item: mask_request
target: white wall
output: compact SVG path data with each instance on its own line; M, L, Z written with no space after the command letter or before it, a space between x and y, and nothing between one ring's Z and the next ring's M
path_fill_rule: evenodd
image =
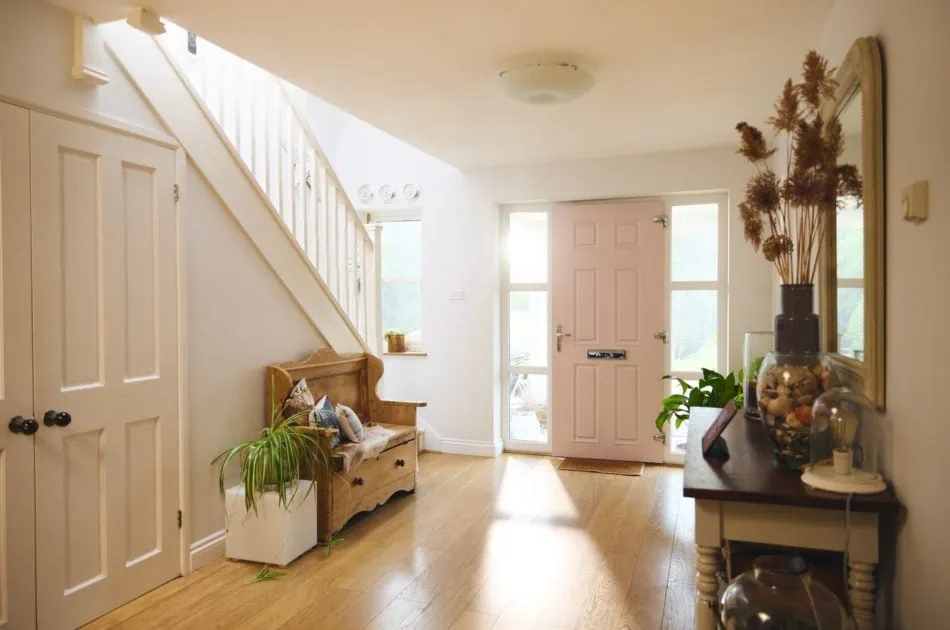
M946 288L950 274L950 118L946 114L950 99L950 3L943 0L839 0L824 31L821 49L837 66L857 36L877 35L882 43L885 78L886 266L886 399L892 439L886 446L890 473L907 515L898 537L895 595L896 615L891 627L912 630L947 626L947 595L950 591L950 549L945 542L950 506L945 487L950 468L947 450L950 438L946 399L940 395L950 343L946 330L946 317L950 304ZM918 226L900 218L900 192L907 185L918 180L930 181L930 219Z
M328 346L285 288L196 167L189 160L184 200L183 221L187 335L187 406L189 433L191 543L202 539L224 528L224 515L218 493L217 478L210 464L214 456L227 448L255 436L266 423L265 366L272 363L305 358L310 352Z
M190 544L224 528L224 517L210 465L211 459L224 448L254 436L264 423L264 368L268 363L299 358L327 345L193 165L189 164L185 177L182 209L185 288L185 317L186 363L187 411L190 424L188 460L191 472L189 505L184 507L191 517ZM0 3L0 99L105 123L109 121L168 136L163 126L108 54L103 56L103 66L111 79L107 85L96 88L82 86L71 79L72 16L57 8L32 0L5 0Z
M772 279L769 265L744 242L735 206L751 173L750 166L729 147L566 163L460 172L316 98L308 98L308 110L318 138L351 198L356 199L356 190L362 183L390 183L399 189L406 180L422 185L420 205L423 219L423 331L428 358L387 358L383 389L386 396L428 399L425 421L440 437L445 449L489 453L500 438L498 420L500 413L500 354L496 342L499 335L498 206L509 203L619 197L639 197L688 192L727 191L730 200L728 244L729 270L728 362L731 369L741 368L743 332L771 328ZM465 301L449 301L450 291L465 290Z
M0 5L0 62L4 68L0 75L0 96L6 100L77 115L91 114L98 117L104 116L132 126L154 131L164 131L162 125L110 56L102 54L102 67L111 80L99 88L82 86L69 77L72 63L73 19L69 13L37 0L4 0Z

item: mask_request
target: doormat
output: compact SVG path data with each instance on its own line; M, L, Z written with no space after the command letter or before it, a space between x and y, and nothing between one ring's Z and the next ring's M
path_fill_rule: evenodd
M644 464L640 462L615 461L591 459L573 458L567 457L558 466L559 470L572 471L602 473L629 476L641 476L644 469Z

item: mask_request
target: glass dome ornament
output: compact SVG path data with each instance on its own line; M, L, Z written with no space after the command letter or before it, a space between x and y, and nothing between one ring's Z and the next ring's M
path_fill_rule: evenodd
M810 464L805 467L801 480L808 485L817 489L846 494L871 494L886 491L886 484L878 469L878 459L882 430L882 415L864 395L843 387L829 389L815 400L812 411Z
M831 590L812 578L808 565L801 556L760 556L753 561L753 571L741 575L734 579L727 588L721 600L721 627L731 630L850 630L851 625L846 612L841 603Z

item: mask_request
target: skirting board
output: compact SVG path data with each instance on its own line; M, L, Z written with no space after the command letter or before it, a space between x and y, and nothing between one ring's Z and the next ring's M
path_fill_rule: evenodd
M190 551L191 571L195 571L209 564L215 560L225 555L225 546L226 530L222 529L215 532L195 542L190 545Z
M496 442L486 442L470 440L441 438L441 453L479 456L488 457L496 457L500 456L503 450L503 445L500 441Z

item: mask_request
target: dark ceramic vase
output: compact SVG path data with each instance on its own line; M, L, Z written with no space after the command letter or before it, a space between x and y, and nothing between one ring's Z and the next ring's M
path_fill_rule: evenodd
M781 294L781 313L776 315L774 324L776 353L819 352L820 329L818 316L814 312L813 302L814 284L784 284L780 286Z

